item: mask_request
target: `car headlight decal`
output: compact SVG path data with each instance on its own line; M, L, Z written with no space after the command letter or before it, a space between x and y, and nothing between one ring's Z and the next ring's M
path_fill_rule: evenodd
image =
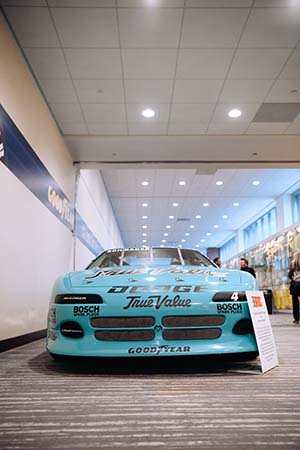
M55 303L58 304L99 304L103 303L103 300L101 296L97 294L60 294L55 296Z

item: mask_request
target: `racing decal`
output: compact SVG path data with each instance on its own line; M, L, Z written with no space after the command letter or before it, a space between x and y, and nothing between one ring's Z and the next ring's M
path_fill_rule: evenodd
M149 247L131 247L129 248L122 248L112 249L106 250L106 253L118 253L124 251L124 252L131 251L143 251L148 250L151 248Z
M103 303L102 297L97 294L60 294L55 296L55 303L58 304L99 304Z
M141 274L157 275L164 274L168 274L166 273L177 275L179 274L184 275L205 275L219 278L219 281L224 282L229 281L223 276L226 274L221 274L217 272L214 272L210 270L198 269L169 268L165 269L159 268L150 269L146 268L130 269L125 269L119 268L121 269L115 269L111 270L111 269L106 270L100 269L96 271L93 275L87 276L84 278L87 280L93 279L102 276L128 275Z
M246 302L247 300L246 296L245 291L231 291L227 292L219 292L213 295L213 302Z
M207 289L200 286L182 285L173 286L169 285L158 285L156 286L142 285L140 286L113 286L106 292L110 294L114 293L118 294L127 292L130 293L134 293L157 292L177 292L182 293L182 292L186 293L191 292L201 292Z
M153 354L158 355L161 353L183 353L190 352L190 347L188 346L180 347L182 346L175 346L161 345L163 346L154 347L156 346L150 347L140 347L134 348L132 347L128 349L128 353L131 354L142 354L140 353L146 354L150 353Z
M100 306L96 306L96 305L89 306L85 305L86 306L74 306L73 309L73 315L76 317L81 316L79 317L88 316L94 316L100 313Z
M151 295L146 299L142 300L141 296L127 296L128 304L122 308L124 309L135 308L153 308L158 310L162 307L191 307L191 299L183 299L178 295L174 296L173 298L168 296L169 295L164 296L156 295Z
M241 303L226 303L222 304L217 304L217 312L220 313L241 313L243 312L242 305Z

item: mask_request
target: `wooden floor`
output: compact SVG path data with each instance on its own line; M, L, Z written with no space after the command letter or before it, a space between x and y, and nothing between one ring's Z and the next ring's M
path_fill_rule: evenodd
M68 365L54 362L44 350L44 339L0 354L0 449L57 449L61 450L92 449L228 449L232 450L257 449L300 450L300 328L292 325L291 314L282 313L271 316L280 366L263 375L257 361L253 363L217 363L209 361L163 360L151 360L147 363L120 361L104 366L102 361L98 363Z

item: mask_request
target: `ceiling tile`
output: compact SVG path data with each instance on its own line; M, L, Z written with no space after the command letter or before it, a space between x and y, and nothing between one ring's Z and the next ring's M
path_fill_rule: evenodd
M223 80L176 80L175 84L174 91L173 101L178 103L182 102L189 103L209 103L216 102L220 93L223 84Z
M228 77L232 79L272 79L276 78L290 54L290 49L239 49L234 58Z
M105 123L122 123L126 122L125 109L125 104L101 104L83 103L82 108L87 122L92 123L98 123L96 122Z
M267 123L257 122L255 123L251 123L247 131L246 130L246 134L282 134L287 129L288 125L288 123Z
M208 126L208 122L206 123L172 123L172 121L169 125L168 130L168 134L171 135L198 135L205 134L206 130Z
M279 77L281 79L300 79L300 49L295 49L289 59L286 65L283 69Z
M39 84L48 102L53 103L77 103L77 96L71 80L39 80Z
M294 121L300 112L300 103L263 103L258 110L254 118L253 117L253 122L272 123L285 123Z
M170 7L174 8L175 7L183 7L184 5L184 0L116 0L117 2L117 6L120 7Z
M168 123L169 111L170 104L132 104L130 103L126 105L127 108L128 122L133 123L149 124L154 123ZM155 116L152 118L144 118L142 115L142 111L146 108L152 108L155 112Z
M180 45L181 48L234 48L237 44L248 14L248 9L243 9L187 9L185 13L183 27L182 37Z
M2 0L0 5L13 6L47 6L47 1L45 0Z
M176 78L183 79L218 79L225 78L233 55L234 50L230 49L181 49L179 53L176 76Z
M253 0L186 0L186 7L197 7L201 8L206 7L213 8L217 7L221 8L246 7L251 7L253 2L251 1Z
M173 104L171 107L171 111L170 122L178 124L190 124L194 123L195 125L208 123L213 112L215 105L214 103L193 104L189 104L183 103L185 104Z
M300 121L298 122L292 123L287 129L284 134L293 134L300 135Z
M256 0L254 2L254 6L258 8L259 7L287 7L296 6L296 2L299 0Z
M125 80L125 85L126 101L130 103L140 103L144 102L159 103L170 103L171 99L172 90L173 84L172 80Z
M21 46L24 47L59 47L59 43L53 23L49 12L47 8L39 7L5 7L5 11Z
M224 123L212 122L209 126L207 132L207 134L243 134L247 129L249 125L249 122L228 123L228 122Z
M161 122L157 123L153 123L129 122L128 125L129 130L129 134L134 135L165 135L167 132L167 123L163 123Z
M76 89L80 102L87 103L124 103L124 95L123 84L122 80L74 80L74 85Z
M249 48L254 47L277 47L281 48L286 47L294 47L300 37L300 7L291 7L289 8L254 8L252 11L242 36L240 43L240 47L245 47Z
M119 47L116 13L114 9L94 8L52 8L51 10L60 39L61 43L63 47L111 47Z
M183 13L183 9L170 9L149 8L145 9L118 9L120 28L121 47L125 48L132 47L139 48L143 47L147 48L177 48L179 40L181 22L181 18Z
M88 130L86 124L82 123L69 123L61 122L60 120L59 125L61 130L63 134L67 135L71 134L72 135L86 135L88 134Z
M58 121L58 122L63 124L72 123L85 123L84 118L79 104L73 103L56 103L54 104L49 104L54 115Z
M87 126L88 126L89 134L94 135L127 135L127 127L125 123L102 123L96 122L98 123L88 123Z
M77 79L107 79L111 78L120 79L122 78L120 51L115 49L66 49L64 50L72 78Z
M233 124L241 122L248 122L248 123L252 120L261 104L257 103L250 104L234 103L229 103L227 104L218 104L211 120L213 123L217 123L221 124L224 123ZM238 118L233 119L228 116L228 112L233 108L237 108L242 111L242 115ZM236 125L231 125L234 126Z
M269 102L300 103L300 80L277 80L274 84L265 101Z
M224 85L219 101L222 103L236 102L243 103L255 103L263 101L272 85L273 80L227 80Z
M124 77L128 79L172 79L175 73L176 57L176 50L158 49L145 50L135 49L126 49L122 50L122 54L124 69Z
M115 5L115 0L49 0L47 1L49 6L68 7L114 7Z
M40 79L66 79L70 78L68 70L63 54L62 50L57 48L24 48L24 52L28 62L32 69L36 77Z

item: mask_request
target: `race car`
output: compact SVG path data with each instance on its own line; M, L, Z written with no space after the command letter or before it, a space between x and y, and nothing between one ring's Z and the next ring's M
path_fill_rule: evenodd
M61 277L55 283L49 309L46 350L57 360L67 356L88 357L120 357L208 355L242 355L247 359L253 359L259 354L247 302L245 290L257 290L255 278L246 272L235 270L223 270L218 267L203 254L193 249L157 247L149 248L124 248L106 250L89 264L86 270L74 272Z

